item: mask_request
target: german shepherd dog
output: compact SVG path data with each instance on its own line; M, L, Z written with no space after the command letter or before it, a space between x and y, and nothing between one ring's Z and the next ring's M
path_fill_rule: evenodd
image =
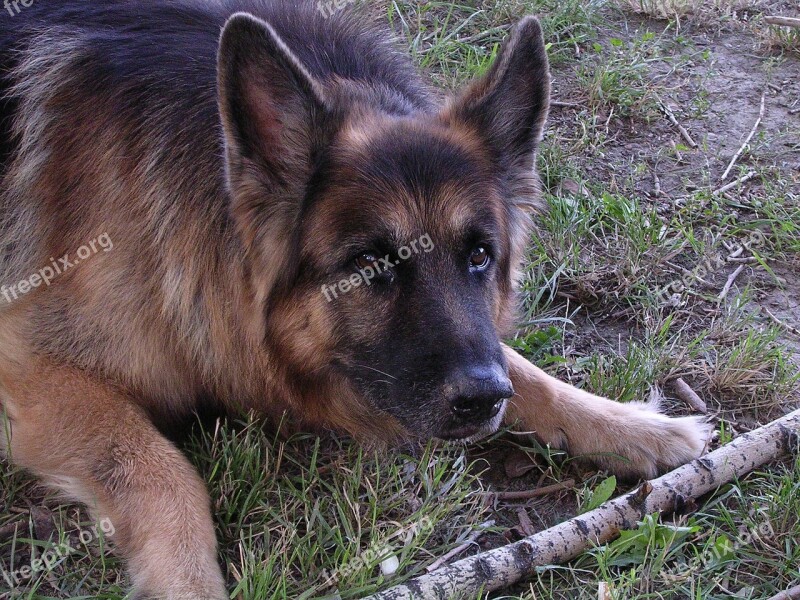
M292 420L299 428L339 430L361 439L476 438L507 423L622 475L651 476L702 454L710 428L695 418L669 418L647 403L622 404L592 395L550 377L500 342L514 324L515 282L541 199L534 161L548 111L550 82L542 31L534 18L523 19L512 31L488 72L451 98L440 98L382 27L358 13L277 0L61 0L8 3L0 21L0 191L0 402L4 416L0 444L8 458L114 523L116 549L125 557L137 598L226 599L205 483L162 430L205 405Z

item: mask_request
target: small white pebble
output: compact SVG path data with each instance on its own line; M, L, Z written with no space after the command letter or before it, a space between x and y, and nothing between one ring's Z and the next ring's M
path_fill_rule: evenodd
M387 577L389 577L395 574L399 568L400 564L399 560L396 555L392 555L381 562L380 566L382 574Z

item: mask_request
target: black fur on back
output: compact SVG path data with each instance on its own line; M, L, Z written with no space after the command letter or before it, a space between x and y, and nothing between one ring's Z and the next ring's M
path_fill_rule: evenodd
M0 17L0 164L5 164L12 149L10 126L17 101L9 95L11 83L8 75L15 66L16 58L35 35L56 27L62 36L73 34L81 40L84 60L80 70L87 90L104 90L104 99L114 101L117 113L134 119L149 107L172 107L163 126L186 135L187 126L202 136L219 126L216 99L216 56L221 29L229 16L240 11L248 12L269 22L310 72L323 82L338 77L365 83L382 109L389 112L408 113L430 107L434 94L416 72L407 54L396 49L388 28L377 26L365 11L346 9L326 18L312 2L293 2L286 0L149 0L133 2L129 0L38 0L12 17L5 9ZM199 121L188 125L183 117L187 114L200 115Z

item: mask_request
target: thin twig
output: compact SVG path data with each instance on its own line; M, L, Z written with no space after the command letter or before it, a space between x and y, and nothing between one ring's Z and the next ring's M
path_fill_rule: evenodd
M574 488L575 482L572 478L567 480L550 485L522 491L490 492L486 493L491 497L498 500L525 500L543 496L559 491Z
M674 383L675 392L676 396L682 400L692 408L697 411L704 414L707 414L707 405L700 397L682 378L678 378Z
M693 139L687 130L679 122L673 112L666 103L660 101L660 107L672 124L678 129L682 136L691 148L697 148L698 144Z
M799 585L789 589L781 592L768 599L770 600L796 600L800 599L800 585Z
M492 35L497 34L505 33L510 27L510 25L504 25L482 31L482 32L462 38L458 39L457 42L466 44L477 41Z
M741 146L733 157L723 173L720 181L724 181L728 176L738 159L744 151L755 134L763 118L765 110L765 102L766 92L762 92L758 117L750 132Z
M494 526L495 522L494 520L489 520L479 525L476 530L471 533L465 541L465 542L450 551L438 559L433 563L425 568L427 572L431 572L437 569L466 550L472 545L476 543L478 538L485 533L485 530L490 527Z
M787 17L781 16L767 16L763 19L765 23L771 25L787 26L788 27L800 28L800 18Z
M569 108L575 108L583 106L578 103L552 100L550 103L550 107Z
M726 260L730 261L731 260L739 257L742 253L744 249L744 247L742 246L738 246L727 258ZM723 244L725 243L723 239Z
M654 185L653 193L655 198L661 197L662 192L660 179L659 178L656 170L654 167L653 171Z
M731 189L752 179L756 176L756 171L750 171L741 177L713 191L711 195L719 195L724 193Z
M781 320L765 307L764 309L769 317L777 324L796 336L800 337L800 329L799 329L788 324Z
M736 279L739 275L744 269L746 265L742 264L737 267L737 268L729 277L718 297L718 301L723 301L728 294L732 286Z

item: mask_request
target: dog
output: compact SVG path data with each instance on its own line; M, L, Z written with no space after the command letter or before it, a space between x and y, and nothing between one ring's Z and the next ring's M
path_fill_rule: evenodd
M205 405L277 419L286 414L298 428L339 430L360 439L395 443L411 437L471 440L508 424L622 475L648 477L696 458L704 451L710 427L696 418L668 418L646 403L621 404L572 387L549 376L500 341L513 327L520 262L542 203L534 162L548 113L550 77L542 30L534 17L515 25L489 71L446 99L418 73L384 28L350 10L322 10L310 3L257 0L151 0L147 2L63 0L57 4L37 2L0 21L0 239L4 247L0 272L0 402L4 418L0 443L8 458L114 524L116 550L125 558L137 598L227 599L205 485L186 458L161 431Z

